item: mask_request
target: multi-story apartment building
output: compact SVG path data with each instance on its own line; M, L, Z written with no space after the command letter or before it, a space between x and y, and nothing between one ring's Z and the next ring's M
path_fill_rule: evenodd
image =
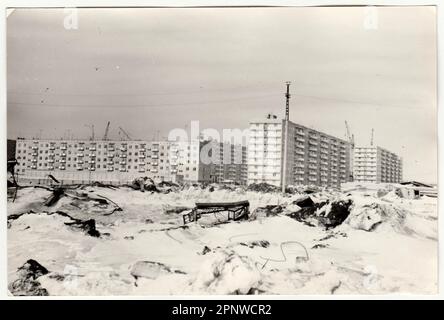
M399 183L402 179L402 159L396 154L378 146L369 146L367 147L355 147L354 154L354 168L353 166L354 181L361 182L386 183Z
M197 182L199 169L199 141L184 142L162 141L100 141L78 140L39 140L17 139L16 157L18 162L17 171L19 179L45 179L50 174L59 180L71 182L103 181L108 182L128 182L136 177L145 176L155 179L167 181L182 181Z
M201 141L200 147L201 153L201 157L204 156L208 159L202 159L199 168L199 181L210 183L234 183L244 185L247 183L247 156L246 147L238 144L234 144L212 140L213 141Z
M250 122L250 133L248 147L248 184L264 182L272 185L281 186L295 185L299 184L335 187L339 187L341 182L351 181L351 170L350 166L351 152L351 146L349 142L337 138L292 122L288 120L280 120L270 115L267 119Z

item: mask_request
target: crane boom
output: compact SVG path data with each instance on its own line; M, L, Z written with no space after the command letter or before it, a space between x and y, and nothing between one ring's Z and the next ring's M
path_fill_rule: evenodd
M354 135L351 135L350 132L349 126L347 121L345 119L345 123L346 129L347 137L353 149L354 145Z
M104 141L108 140L108 136L110 124L110 121L108 121L105 131L105 133L103 139Z
M119 125L119 128L124 135L125 135L128 140L131 140L131 138L129 134L121 127Z

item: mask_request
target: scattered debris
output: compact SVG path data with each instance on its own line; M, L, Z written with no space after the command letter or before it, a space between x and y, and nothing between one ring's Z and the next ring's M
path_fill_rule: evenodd
M293 205L294 204L302 208L309 207L313 207L315 205L313 201L310 196L307 196L303 197L294 201L293 200Z
M335 294L335 293L340 287L342 283L340 280L339 283L337 285L333 286L330 292L332 293L330 294Z
M345 221L350 213L350 208L353 202L350 199L345 201L341 200L334 201L330 203L329 200L318 203L311 202L312 200L305 199L297 206L302 206L300 210L289 214L290 217L293 218L310 226L317 226L321 225L327 229L334 228Z
M49 273L47 269L36 261L32 259L30 259L25 262L25 264L17 269L17 279L10 283L8 287L11 293L16 296L47 296L49 295L46 289L42 287L39 281L37 281L38 278Z
M208 246L204 246L204 247L201 254L204 255L207 253L211 252L211 250Z
M65 193L63 188L61 187L56 187L55 189L54 187L53 194L45 201L44 205L47 207L54 206Z
M196 290L213 294L247 294L256 291L261 285L261 275L254 262L248 257L239 255L233 251L217 250L213 254L208 254L208 258L203 264L197 276L193 282L193 286Z
M65 225L66 225L83 230L85 233L91 236L96 237L100 237L100 233L96 228L95 220L93 219L85 220L73 219L76 221L72 222L66 222Z
M270 245L269 241L265 240L258 240L260 241L255 241L243 242L239 243L242 245L251 248L257 247L268 248Z
M326 244L316 244L310 249L317 249L326 248L330 245Z

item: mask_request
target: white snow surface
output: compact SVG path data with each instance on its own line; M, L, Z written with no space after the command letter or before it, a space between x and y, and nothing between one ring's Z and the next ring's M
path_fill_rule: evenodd
M432 294L437 292L438 270L438 248L437 199L424 196L419 199L402 199L389 189L379 197L366 191L349 189L345 192L321 192L310 195L314 201L349 199L353 201L350 216L339 226L329 230L319 227L312 227L288 217L287 214L299 208L291 202L305 195L299 194L293 195L223 190L208 191L197 187L167 194L141 192L126 188L86 187L80 191L92 196L105 196L123 208L107 216L88 202L72 205L73 197L62 197L54 207L44 207L43 203L51 193L47 190L36 188L20 189L15 203L8 201L8 215L34 211L11 221L8 230L8 283L15 279L17 269L29 259L35 259L51 272L37 279L50 295L149 295L172 294L178 295L207 294ZM196 202L228 202L249 199L251 212L265 205L281 205L286 207L282 213L273 216L257 213L248 221L213 224L226 218L223 214L211 215L183 228L182 213L166 213L166 210L180 206L192 208ZM60 210L78 218L95 219L100 238L93 237L64 224L69 218L49 213Z

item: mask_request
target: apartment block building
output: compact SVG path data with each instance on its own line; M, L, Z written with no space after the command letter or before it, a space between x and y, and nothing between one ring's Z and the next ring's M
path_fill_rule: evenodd
M276 186L301 185L310 185L334 187L339 187L341 182L347 182L351 180L351 169L350 165L351 155L351 146L349 142L286 120L282 120L270 116L266 119L250 122L250 132L248 146L248 184L265 182Z
M234 144L212 140L213 141L201 141L200 145L201 155L207 159L202 159L199 168L199 181L209 183L233 183L241 185L247 185L247 154L246 147L239 144Z
M354 168L353 166L354 181L359 182L386 183L400 183L402 180L402 158L394 153L382 148L378 146L369 146L365 147L355 147L354 154Z
M18 164L16 168L19 179L44 179L50 174L60 180L74 183L92 181L119 182L128 182L136 177L145 176L155 179L167 181L182 181L197 182L199 169L199 141L182 142L166 141L100 141L78 140L46 140L18 139L16 147L16 157Z

